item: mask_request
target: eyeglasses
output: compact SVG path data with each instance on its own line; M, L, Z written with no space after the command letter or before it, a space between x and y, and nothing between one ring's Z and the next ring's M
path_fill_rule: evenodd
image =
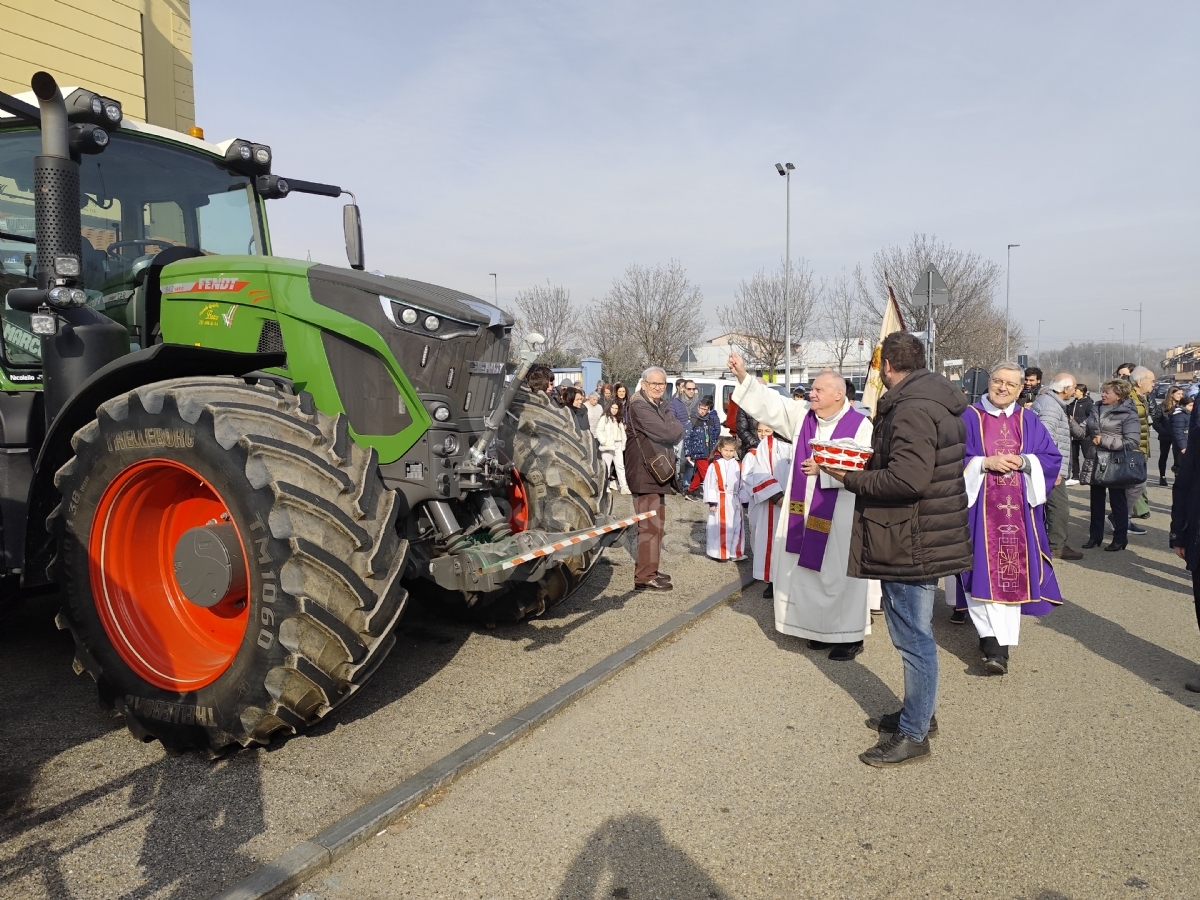
M990 382L993 387L1007 387L1011 389L1018 389L1024 386L1020 383L1016 383L997 379L994 379Z
M666 387L666 381L661 381L659 382L646 382L646 385L652 387Z

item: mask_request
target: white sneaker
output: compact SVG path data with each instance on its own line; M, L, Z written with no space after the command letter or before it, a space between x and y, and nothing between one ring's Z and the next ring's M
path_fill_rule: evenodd
M1067 486L1075 486L1080 484L1079 479L1069 478L1063 483Z

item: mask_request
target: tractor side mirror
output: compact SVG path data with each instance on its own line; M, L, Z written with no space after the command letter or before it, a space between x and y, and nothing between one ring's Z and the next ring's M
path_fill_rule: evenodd
M365 270L362 229L359 209L355 203L344 206L344 228L346 251L351 268L358 270Z

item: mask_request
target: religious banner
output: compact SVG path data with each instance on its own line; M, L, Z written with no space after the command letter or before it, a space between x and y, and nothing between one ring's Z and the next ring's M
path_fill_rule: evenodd
M889 277L887 278L888 300L883 316L879 338L872 355L863 393L862 401L874 414L879 398L886 390L882 380L881 365L881 357L882 343L887 336L898 331L904 331L906 327Z

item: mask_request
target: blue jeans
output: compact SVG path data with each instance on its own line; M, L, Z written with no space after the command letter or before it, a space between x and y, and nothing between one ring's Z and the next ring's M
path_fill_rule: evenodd
M899 730L916 742L924 740L928 733L930 720L936 708L938 673L937 647L932 634L932 618L937 580L914 583L906 583L882 581L883 610L893 644L899 652L903 660L905 689L904 704L899 723Z

